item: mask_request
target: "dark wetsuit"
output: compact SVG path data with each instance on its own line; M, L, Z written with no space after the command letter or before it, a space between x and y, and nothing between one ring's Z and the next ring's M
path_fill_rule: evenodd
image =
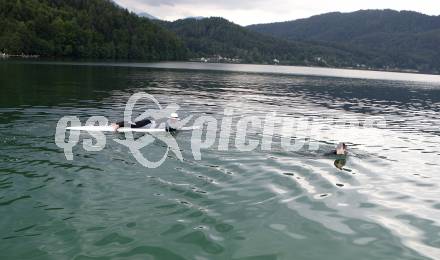
M165 129L166 132L173 132L177 130L178 129L173 128L169 126L166 126Z
M151 120L147 119L142 120L138 121L133 124L128 124L130 125L125 127L137 128L140 128L147 125L151 123ZM120 127L124 127L126 123L125 123L123 121L115 123Z

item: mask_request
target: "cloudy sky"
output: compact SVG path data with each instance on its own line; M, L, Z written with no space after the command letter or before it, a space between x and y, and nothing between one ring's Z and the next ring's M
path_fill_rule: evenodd
M174 20L194 16L220 16L241 25L245 25L290 20L307 17L322 13L334 11L348 12L363 9L381 9L410 10L416 11L432 15L440 15L440 0L434 0L362 0L358 1L350 0L249 0L115 0L118 4L135 12L146 12L161 19L168 20Z

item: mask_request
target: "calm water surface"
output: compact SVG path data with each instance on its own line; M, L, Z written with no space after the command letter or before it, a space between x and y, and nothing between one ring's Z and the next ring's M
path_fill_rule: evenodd
M440 259L440 189L440 82L435 76L374 74L366 79L289 75L288 68L270 67L270 73L279 71L284 74L274 74L204 70L188 70L164 68L117 64L38 64L1 61L0 66L0 259L388 259ZM319 150L284 151L275 141L283 137L283 129L276 128L272 151L241 152L234 147L235 135L231 135L229 151L219 151L216 145L202 151L202 160L195 160L191 151L191 132L181 132L175 136L185 159L180 162L172 152L162 166L151 170L141 166L126 148L112 140L125 138L122 134L107 133L107 146L100 152L86 152L80 144L74 148L74 160L68 162L54 140L56 123L64 115L77 115L84 123L90 116L103 115L114 121L122 118L125 103L132 94L140 91L152 94L164 105L177 102L181 116L211 115L221 122L225 106L234 108L233 122L250 115L264 119L268 113L275 112L279 118L310 118L314 129L320 129L314 139L319 145ZM363 121L378 117L385 118L386 124L371 128L349 127L343 124L326 127L331 117L340 122ZM352 150L345 164L325 155L339 141L346 141ZM153 159L162 156L167 147L159 140L141 150L144 156ZM261 140L262 130L251 128L248 139ZM147 103L138 107L139 113L153 105ZM359 72L346 71L347 78ZM90 136L84 132L80 140Z

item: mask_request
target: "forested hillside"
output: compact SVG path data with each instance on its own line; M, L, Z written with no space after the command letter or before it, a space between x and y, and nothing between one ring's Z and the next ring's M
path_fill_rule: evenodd
M107 0L0 0L0 51L12 54L37 54L44 57L55 57L86 58L164 60L177 60L186 58L186 50L180 40L172 33L151 22L149 19L140 17L121 8L112 2Z
M335 44L351 49L356 49L371 53L374 57L372 62L375 67L382 67L387 66L420 70L430 72L440 72L440 22L440 16L431 16L409 11L377 10L362 10L357 12L347 13L330 13L314 16L309 18L285 22L266 24L252 25L247 28L260 33L293 41L305 41Z
M1 0L0 5L0 51L9 54L33 54L51 58L98 59L118 59L151 61L162 60L183 60L221 55L237 62L250 63L308 65L334 67L350 67L392 70L408 69L440 74L440 17L411 12L387 10L365 10L349 13L330 13L288 22L254 25L243 27L219 17L203 18L190 18L169 22L145 18L130 12L109 0Z
M197 19L191 18L179 20L172 22L157 21L157 23L176 33L183 41L190 52L190 57L198 57L216 55L220 55L225 57L238 58L247 63L273 63L273 59L279 60L281 64L317 65L328 66L350 66L356 63L368 62L369 56L364 53L357 53L347 49L319 44L302 43L298 41L292 42L268 36L253 32L243 27L218 17L210 17L212 18Z

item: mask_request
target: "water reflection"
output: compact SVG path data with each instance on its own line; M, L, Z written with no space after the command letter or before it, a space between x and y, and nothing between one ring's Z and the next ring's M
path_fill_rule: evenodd
M345 170L343 168L346 164L346 159L344 158L340 158L342 159L336 159L334 162L335 167L341 170Z
M440 135L437 127L440 122L440 88L432 84L372 80L196 71L153 70L140 68L10 65L6 67L0 64L2 84L0 138L0 212L2 219L3 257L25 259L34 256L62 258L102 257L107 258L155 256L161 258L210 259L214 258L235 259L258 256L285 259L309 257L312 251L318 258L335 259L349 259L355 256L366 259L407 259L440 258L439 245L437 240L440 224L438 177ZM103 151L94 153L84 151L81 146L74 148L75 161L66 161L53 139L56 122L61 116L75 114L83 121L93 115L106 115L113 122L122 115L126 100L130 95L140 91L151 93L163 104L178 103L181 107L179 114L199 116L208 114L221 121L225 106L234 108L234 122L249 114L263 119L271 111L281 118L312 118L312 129L320 129L313 139L320 145L317 150L284 151L278 142L283 136L282 130L275 127L274 145L270 151L259 149L244 153L234 148L235 134L231 134L228 151L219 150L217 143L203 151L201 161L195 160L191 152L190 133L175 134L185 160L181 161L171 154L164 165L157 169L147 169L139 165L127 149L112 140L120 135L107 134L107 145ZM328 122L363 122L372 116L384 116L387 126L369 128ZM346 159L323 156L341 141L349 143L351 153ZM165 149L161 142L156 142L143 151L146 158L162 155ZM255 128L248 137L259 141L263 132ZM298 131L295 136L299 138L307 133ZM139 113L150 105L139 106Z

